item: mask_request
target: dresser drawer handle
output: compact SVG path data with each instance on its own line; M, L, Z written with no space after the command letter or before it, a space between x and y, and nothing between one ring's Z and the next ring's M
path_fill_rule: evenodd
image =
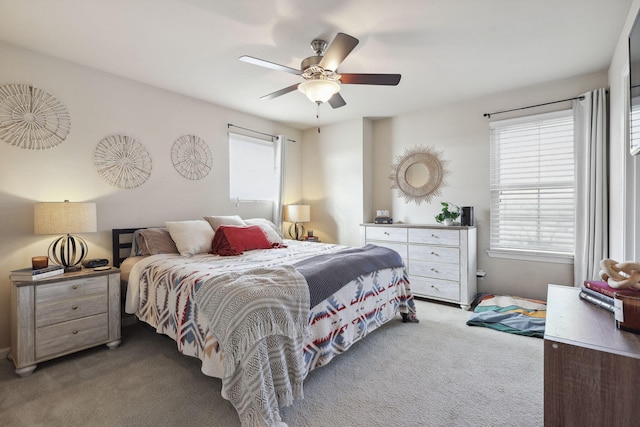
M390 235L389 232L385 232L387 231L383 232L383 234L389 236Z
M438 272L438 270L434 268L429 269L433 272Z
M73 284L72 289L76 290L78 287L78 285L74 285Z
M74 310L77 310L79 308L77 307L79 306L76 305L72 306L73 311Z
M72 333L75 335L78 334L79 331L78 330L74 330Z
M432 255L438 256L438 253L432 251L431 254Z

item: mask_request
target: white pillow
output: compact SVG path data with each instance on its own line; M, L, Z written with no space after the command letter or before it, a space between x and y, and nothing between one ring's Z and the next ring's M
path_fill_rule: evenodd
M186 256L190 256L201 253L209 253L211 250L212 240L214 235L214 231L207 221L203 220L188 220L186 221L169 221L165 222L167 228L181 255Z
M204 218L210 225L214 231L221 225L234 225L243 226L247 225L240 216L236 215L232 215L230 216L205 216Z
M260 226L267 236L270 243L284 243L278 229L272 222L266 219L257 218L243 220L248 225L256 225Z

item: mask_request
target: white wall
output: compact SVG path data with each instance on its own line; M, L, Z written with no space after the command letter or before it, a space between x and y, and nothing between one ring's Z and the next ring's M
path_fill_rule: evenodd
M303 136L304 143L303 152L303 188L304 202L311 206L311 223L304 225L309 229L313 229L323 242L336 242L347 245L356 246L360 245L359 225L363 222L365 185L363 177L365 176L365 159L368 159L366 146L370 133L370 123L366 120L359 119L341 123L323 126L319 134L315 128L304 131Z
M271 205L241 204L237 206L228 200L227 122L271 134L283 134L295 141L288 143L287 179L286 200L300 200L302 188L300 180L301 133L286 126L135 82L0 43L0 84L20 83L33 85L53 95L65 105L71 116L71 133L62 144L51 149L39 151L21 149L2 142L0 150L0 350L9 347L9 275L11 270L29 266L32 256L46 254L49 243L57 236L33 236L33 203L39 201L92 201L97 203L98 233L83 235L89 246L89 257L111 258L110 229L115 228L161 225L167 220L196 219L208 214L239 214L243 216L271 216ZM94 169L92 157L94 148L102 138L113 133L125 133L137 138L151 154L153 167L150 179L140 187L128 190L117 189L104 182ZM206 178L196 181L185 179L176 172L171 162L170 151L174 140L185 134L196 134L208 144L213 154L213 168Z

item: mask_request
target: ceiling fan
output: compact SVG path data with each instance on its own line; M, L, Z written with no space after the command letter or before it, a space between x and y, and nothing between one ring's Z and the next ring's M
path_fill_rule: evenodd
M275 98L293 91L297 89L306 94L310 100L319 104L327 101L334 108L338 108L347 104L339 92L341 84L389 85L394 86L398 84L401 78L401 74L368 74L338 73L337 68L358 44L358 39L343 33L338 33L330 45L324 40L317 39L312 41L311 46L316 55L304 59L301 63L300 69L296 69L246 55L239 58L241 61L275 70L302 76L305 81L290 86L264 96L260 98L266 100Z

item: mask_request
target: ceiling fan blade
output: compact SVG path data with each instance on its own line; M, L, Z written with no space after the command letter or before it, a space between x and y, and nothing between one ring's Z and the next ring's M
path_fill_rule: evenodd
M299 84L297 83L295 84L277 91L261 97L260 99L263 100L269 100L280 96L296 90Z
M330 98L328 102L331 106L333 109L339 108L346 105L346 102L340 94L341 93L337 92Z
M326 70L336 71L338 67L349 54L358 44L359 40L353 37L343 33L338 33L327 49L319 65Z
M268 68L274 70L278 71L282 71L297 75L300 75L303 71L296 69L278 64L260 59L250 56L244 55L238 58L240 59L238 60L248 63Z
M355 84L378 85L390 85L394 86L398 84L401 78L401 74L354 74L346 73L341 75L340 80L342 84Z

